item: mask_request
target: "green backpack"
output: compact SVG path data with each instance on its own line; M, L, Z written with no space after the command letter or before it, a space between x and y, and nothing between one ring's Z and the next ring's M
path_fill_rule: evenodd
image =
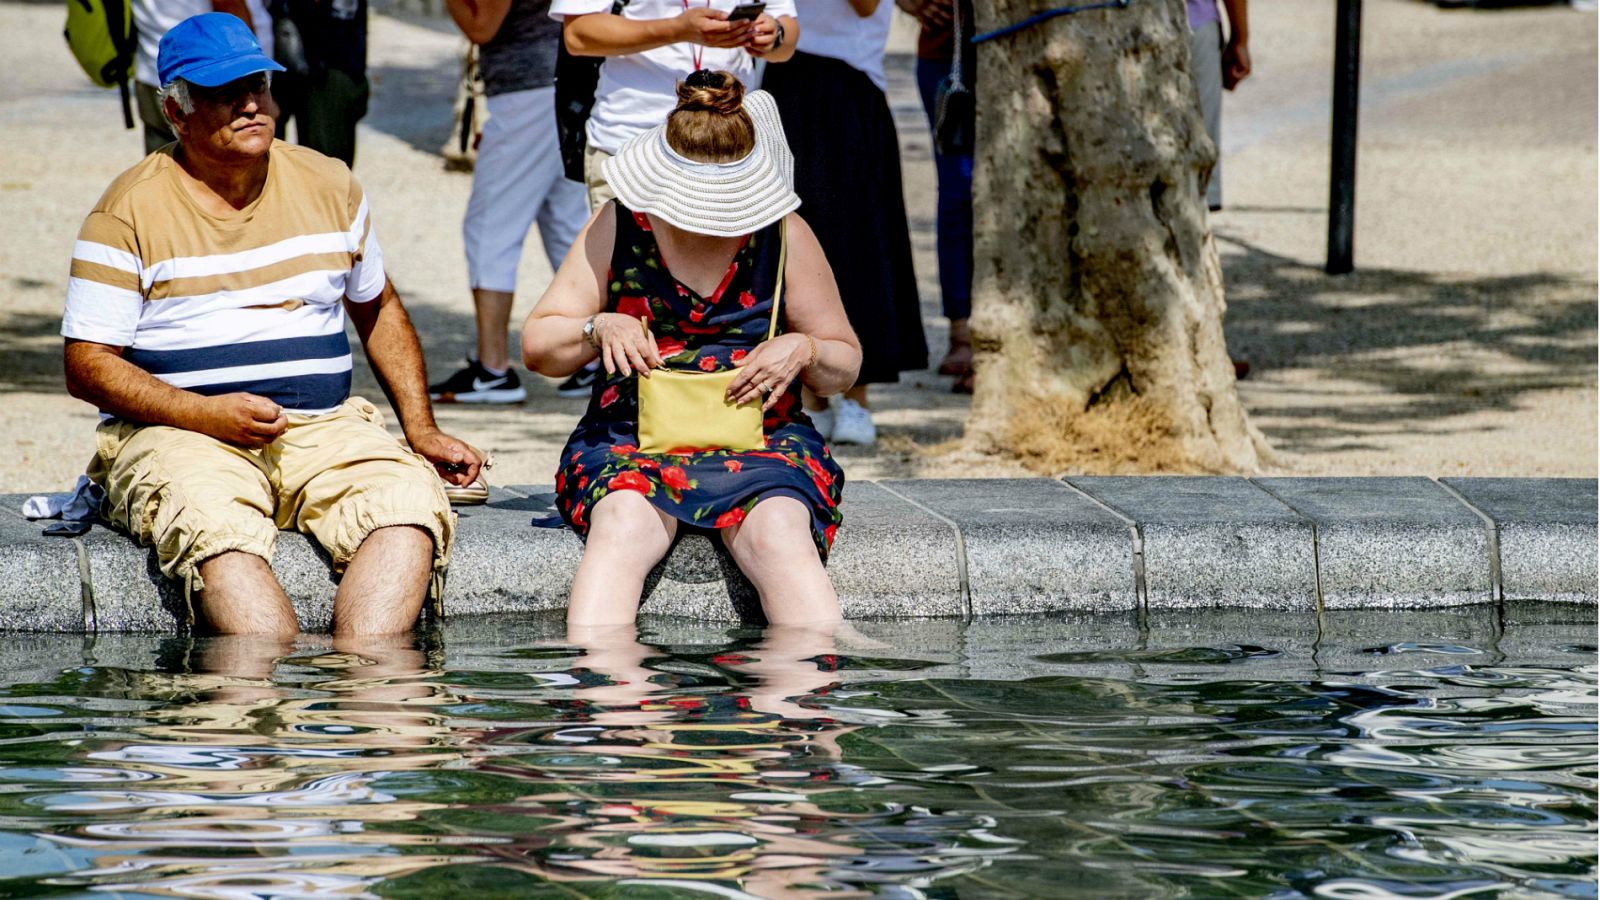
M136 53L136 41L130 0L67 0L67 16L64 35L72 53L92 82L101 87L116 86L120 89L125 127L134 128L130 97L129 84Z

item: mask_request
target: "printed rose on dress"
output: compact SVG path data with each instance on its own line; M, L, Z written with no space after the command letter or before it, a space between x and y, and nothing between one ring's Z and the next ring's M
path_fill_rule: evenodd
M757 299L753 293L746 291L740 294L738 299L740 306L746 309L751 309L758 303Z
M705 372L711 372L715 370L717 366L717 362L714 356L707 356L701 358L697 364L700 369Z
M686 349L687 345L680 339L668 337L657 338L657 349L663 360L682 354Z
M746 514L743 508L735 508L720 515L714 522L714 527L720 529L740 524L744 521Z
M740 460L734 459L729 459L724 461L724 465L728 472L733 473L738 473L743 469L743 464Z
M667 466L660 470L661 478L664 484L677 490L686 490L691 487L691 483L684 469L677 466Z
M620 396L619 386L615 385L611 385L602 393L599 399L599 408L605 408L611 406L619 400Z
M832 475L817 459L808 457L805 462L812 473L814 480L825 486L831 486L834 480Z
M646 477L635 471L627 471L614 476L608 481L607 486L611 491L624 490L629 490L648 495L652 492L652 485Z
M623 296L618 299L616 312L637 319L652 319L653 317L648 299L641 296Z

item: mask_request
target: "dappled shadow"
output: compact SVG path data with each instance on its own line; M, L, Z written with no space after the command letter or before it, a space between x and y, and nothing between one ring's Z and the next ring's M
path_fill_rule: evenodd
M62 321L59 313L12 312L5 315L5 327L0 329L0 358L6 362L0 369L0 392L64 391L63 368L63 343L60 333ZM11 278L5 280L9 291L43 287L33 279Z
M1585 387L1595 383L1596 288L1593 279L1553 273L1505 275L1455 275L1391 269L1364 269L1347 276L1329 277L1317 267L1276 254L1219 232L1229 307L1226 322L1229 349L1236 358L1247 359L1266 384L1248 386L1249 412L1276 420L1265 431L1277 448L1299 454L1375 447L1374 435L1456 431L1449 419L1476 411L1517 409L1531 392ZM1287 369L1313 373L1311 378L1291 377Z

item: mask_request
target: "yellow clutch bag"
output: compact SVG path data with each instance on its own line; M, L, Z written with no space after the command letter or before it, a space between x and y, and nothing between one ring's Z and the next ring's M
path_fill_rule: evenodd
M736 406L727 397L726 390L739 373L738 369L709 373L692 370L655 369L648 378L636 377L639 409L638 435L640 452L657 454L680 450L753 450L765 447L762 404L759 400ZM776 334L786 258L786 231L781 225L779 269L774 292L774 301L766 339L771 340Z

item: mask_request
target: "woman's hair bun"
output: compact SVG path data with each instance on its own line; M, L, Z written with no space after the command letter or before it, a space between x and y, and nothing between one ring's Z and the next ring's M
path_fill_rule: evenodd
M744 92L744 86L740 80L729 72L700 69L676 86L678 101L676 110L690 112L711 112L723 115L734 115L741 111Z

